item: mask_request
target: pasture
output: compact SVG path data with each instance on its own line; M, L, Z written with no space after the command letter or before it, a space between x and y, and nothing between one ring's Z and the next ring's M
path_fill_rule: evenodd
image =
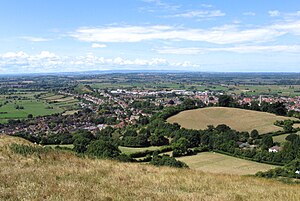
M150 151L157 150L162 148L162 146L158 146L142 147L141 148L127 147L120 146L117 148L119 148L121 152L128 155L133 153L140 152L148 150Z
M34 97L35 93L29 94L31 93L22 94L24 93L20 94L16 94L8 96L1 95L0 98L0 105L1 103L0 112L0 123L5 123L10 119L22 119L27 118L29 114L31 114L35 117L37 116L41 116L50 115L56 113L60 113L64 110L57 106L53 105L50 104L45 101L37 99Z
M281 143L286 141L285 138L289 135L291 134L284 134L282 135L274 136L273 139L274 142L278 142ZM300 132L296 133L299 135L300 135Z
M254 174L260 171L265 171L277 167L275 166L246 160L233 157L217 153L209 152L205 152L195 155L191 156L187 156L176 158L179 160L186 163L191 169L202 170L200 171L211 173L219 173L239 175L245 175Z
M180 112L180 113L171 117L166 120L170 123L179 123L182 127L192 129L206 129L208 125L216 126L220 124L225 124L229 126L233 129L240 131L246 131L250 132L254 129L258 130L260 134L282 130L282 128L274 125L274 121L278 120L295 119L268 113L234 108L216 107L207 107L209 108L198 109Z
M70 114L77 110L79 101L71 97L61 95L57 95L52 93L32 92L19 92L8 95L0 95L0 123L7 123L9 119L23 119L27 118L30 113L34 117L41 116L45 116L57 113L61 113L65 112L65 114ZM38 97L36 96L42 94Z
M79 101L73 97L69 96L62 95L51 93L47 93L40 96L40 99L44 100L48 103L55 106L60 108L64 111L73 111L78 109L79 108L78 105ZM68 114L67 112L66 114Z

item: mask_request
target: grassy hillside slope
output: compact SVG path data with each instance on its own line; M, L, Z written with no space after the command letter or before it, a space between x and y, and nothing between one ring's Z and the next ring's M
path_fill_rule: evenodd
M235 108L217 107L210 107L206 108L184 111L174 116L170 117L167 121L171 123L178 123L182 126L186 128L195 129L205 129L208 125L212 125L216 126L220 124L225 124L229 126L233 129L240 131L249 131L256 129L261 133L265 133L275 131L282 130L282 128L275 126L274 123L276 120L295 119L293 118L283 117L268 113Z
M199 200L220 201L265 200L263 201L284 200L298 200L300 196L299 185L284 184L276 181L257 178L219 174L204 173L200 171L184 169L179 169L146 165L127 163L122 163L106 160L95 160L79 158L71 153L54 151L44 155L24 157L12 153L9 148L9 144L13 142L18 143L29 143L23 140L6 136L0 136L0 200L113 200Z

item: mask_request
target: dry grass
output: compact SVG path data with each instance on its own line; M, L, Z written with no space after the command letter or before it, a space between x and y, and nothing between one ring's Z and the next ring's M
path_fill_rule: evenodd
M257 128L260 134L275 131L282 130L282 128L275 126L274 123L276 120L295 119L279 116L273 114L248 110L239 109L235 108L213 107L198 109L194 110L184 111L176 115L169 118L167 122L173 123L177 122L182 126L186 128L197 129L205 129L208 125L212 125L216 126L220 124L225 124L236 130L241 131L250 131Z
M292 126L295 128L300 128L300 123L297 123Z
M259 171L266 171L274 168L277 166L265 164L237 158L217 153L208 152L204 152L196 155L190 156L180 157L177 159L184 162L192 169L201 170L201 171L213 173L221 173L241 175L245 175L254 174L258 172Z
M294 201L299 200L300 195L299 186L284 184L276 181L247 177L229 175L204 173L200 171L179 169L163 167L160 168L147 165L114 162L105 160L95 160L78 158L71 153L58 153L54 152L39 158L36 157L26 158L12 154L7 150L0 152L1 157L0 164L1 168L0 175L0 200L114 200L190 200L225 201L262 200L266 201L281 200L285 200ZM1 136L0 141L1 147L7 146L7 144L16 140L9 137Z

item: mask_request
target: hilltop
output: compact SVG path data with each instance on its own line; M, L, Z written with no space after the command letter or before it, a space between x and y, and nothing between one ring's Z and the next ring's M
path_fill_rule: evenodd
M12 153L9 147L12 143L24 144L31 144L23 139L2 135L0 138L0 164L1 168L0 177L0 200L39 200L43 199L52 200L157 200L208 200L212 201L241 200L297 200L300 195L299 186L290 184L281 183L277 181L251 177L220 174L214 174L188 169L180 169L164 167L156 167L148 165L125 163L107 160L96 160L84 158L80 158L69 152L53 150L45 154L34 155L26 157Z
M204 108L191 110L181 112L178 114L169 118L167 122L174 123L179 123L182 127L192 129L206 129L208 125L212 125L216 126L220 124L225 124L229 126L233 129L240 131L247 131L249 132L254 129L257 129L261 134L281 130L283 129L273 124L277 120L283 121L282 120L292 119L294 120L296 119L291 117L277 116L277 115L265 112L261 112L255 111L236 108L222 107L208 107Z

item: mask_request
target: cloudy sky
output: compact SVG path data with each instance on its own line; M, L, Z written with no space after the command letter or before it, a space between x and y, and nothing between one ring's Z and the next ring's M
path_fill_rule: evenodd
M0 73L63 72L97 70L182 70L195 71L238 72L300 72L300 5L299 0L284 1L280 0L218 0L213 1L187 0L79 0L0 0Z

